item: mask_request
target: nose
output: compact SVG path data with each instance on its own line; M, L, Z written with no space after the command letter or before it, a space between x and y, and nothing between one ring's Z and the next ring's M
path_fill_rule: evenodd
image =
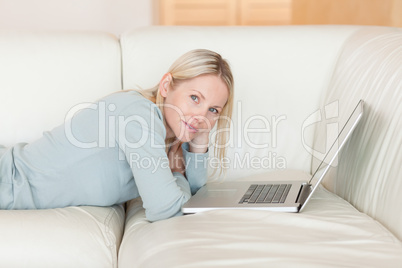
M201 110L196 112L198 113L194 113L192 117L193 124L198 128L206 128L210 129L213 127L214 119L208 117L209 110L207 109L199 109Z

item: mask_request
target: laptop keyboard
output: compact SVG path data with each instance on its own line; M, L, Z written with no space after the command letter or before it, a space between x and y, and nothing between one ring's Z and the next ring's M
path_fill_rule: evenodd
M260 185L256 184L252 184L248 189L239 202L240 204L247 203L284 203L288 194L292 184L262 184Z

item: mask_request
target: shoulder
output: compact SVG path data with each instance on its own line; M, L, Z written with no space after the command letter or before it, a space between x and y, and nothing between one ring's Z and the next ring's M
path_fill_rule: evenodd
M152 103L152 102L143 96L140 92L133 90L120 90L122 91L117 91L102 98L97 101L100 102L115 102L116 104L125 105L130 105L128 104L139 102Z
M114 113L118 115L128 116L133 115L139 115L147 117L149 115L156 115L162 119L162 114L159 108L150 100L145 97L137 91L133 90L127 90L123 91L119 91L111 94L99 100L98 103L101 104L106 105L106 109L110 112Z

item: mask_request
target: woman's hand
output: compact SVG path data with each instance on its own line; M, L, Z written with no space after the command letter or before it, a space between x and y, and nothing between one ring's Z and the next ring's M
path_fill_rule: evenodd
M209 137L210 129L199 129L199 133L189 142L189 151L195 153L206 153L208 148L209 141Z
M168 152L169 166L172 172L179 172L184 175L185 173L185 166L184 161L183 154L180 142L176 140L172 145L169 150Z

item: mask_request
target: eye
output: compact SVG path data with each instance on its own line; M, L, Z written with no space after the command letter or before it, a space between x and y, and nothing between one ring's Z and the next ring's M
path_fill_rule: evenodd
M211 108L208 110L214 113L218 114L220 112L218 110L214 108Z
M198 103L198 97L195 95L191 95L192 100Z

